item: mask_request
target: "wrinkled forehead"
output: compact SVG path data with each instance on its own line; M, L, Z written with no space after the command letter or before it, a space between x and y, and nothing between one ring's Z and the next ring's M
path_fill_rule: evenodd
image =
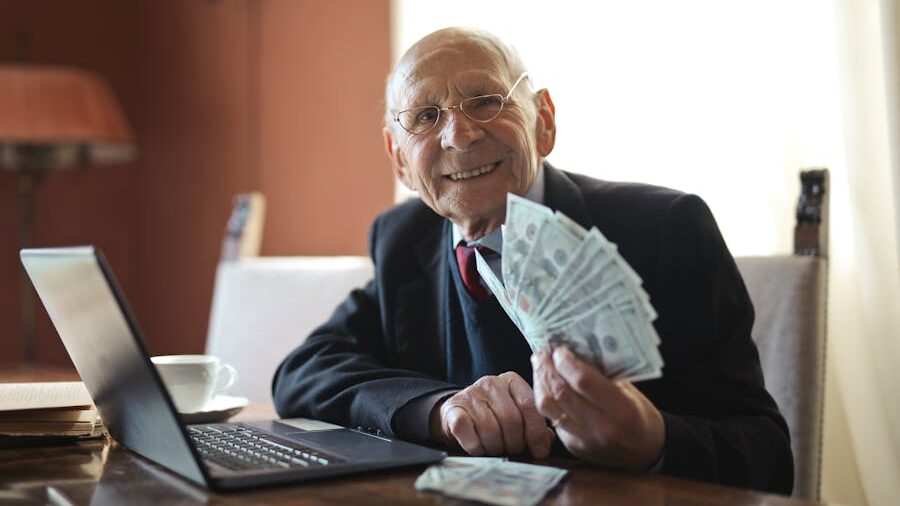
M390 106L402 107L427 102L436 102L453 95L467 95L505 92L510 85L510 70L505 59L496 50L476 41L467 40L412 48L397 65L389 80L387 99Z

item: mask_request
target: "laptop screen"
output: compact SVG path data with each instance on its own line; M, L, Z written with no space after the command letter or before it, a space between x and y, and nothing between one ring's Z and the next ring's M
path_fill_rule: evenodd
M176 414L173 404L150 360L136 323L121 291L101 253L92 247L27 249L21 251L22 262L70 357L93 399L111 435L122 445L200 484L206 484L207 480Z

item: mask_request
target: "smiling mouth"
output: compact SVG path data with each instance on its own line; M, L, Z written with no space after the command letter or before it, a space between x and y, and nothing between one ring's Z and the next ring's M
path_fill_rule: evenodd
M495 162L490 164L475 168L469 171L453 173L446 176L444 176L454 181L476 177L493 172L499 166L500 162Z

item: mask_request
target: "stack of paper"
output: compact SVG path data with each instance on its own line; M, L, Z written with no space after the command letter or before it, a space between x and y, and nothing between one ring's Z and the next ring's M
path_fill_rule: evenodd
M81 437L93 437L103 435L105 430L90 396L82 382L49 382L45 383L0 383L0 436L17 437L56 437L60 436Z

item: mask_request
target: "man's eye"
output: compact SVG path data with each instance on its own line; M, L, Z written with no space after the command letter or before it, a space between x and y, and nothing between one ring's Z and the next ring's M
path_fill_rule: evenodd
M436 121L437 117L437 111L433 108L428 108L421 111L417 114L415 119L417 123L432 123Z
M479 108L495 108L499 106L501 102L500 97L496 95L486 96L476 97L471 100L471 106Z

